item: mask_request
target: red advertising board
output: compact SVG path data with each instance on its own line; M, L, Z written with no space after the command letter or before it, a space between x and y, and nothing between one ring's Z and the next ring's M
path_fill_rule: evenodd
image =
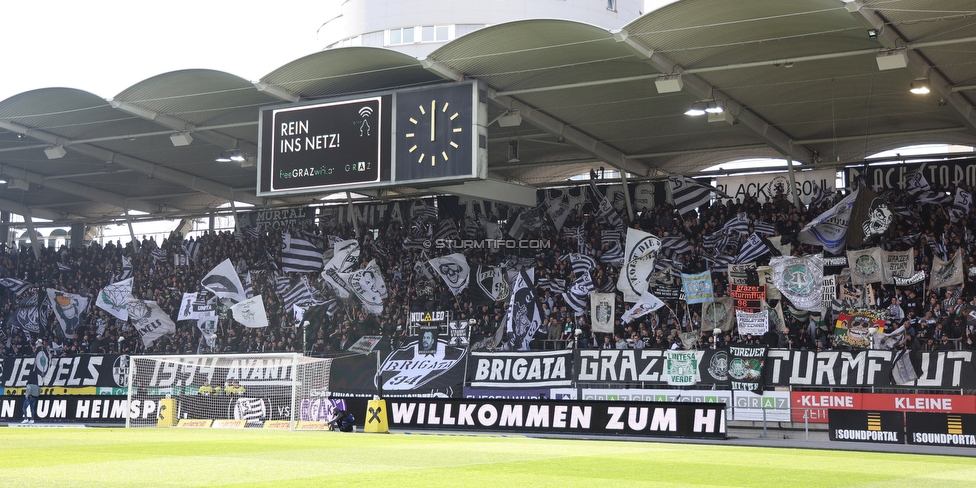
M824 423L828 421L828 409L836 409L918 412L957 413L976 414L976 395L905 394L854 393L840 392L791 392L792 421L803 422L806 415L809 422Z

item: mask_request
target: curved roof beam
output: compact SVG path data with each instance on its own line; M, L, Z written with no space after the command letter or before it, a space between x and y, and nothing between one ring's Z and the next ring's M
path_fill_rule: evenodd
M924 45L938 45L939 41L919 43L914 46L908 40L904 39L899 31L893 26L888 24L873 10L864 7L860 1L845 4L848 10L854 18L867 28L874 28L878 33L878 41L889 49L905 48L908 59L908 70L917 78L928 78L931 88L946 100L948 104L959 114L970 130L976 130L976 111L966 100L962 95L951 90L952 82L943 76L939 70L933 68L933 64L912 47L920 47ZM946 44L967 41L963 39L946 42Z
M626 167L629 159L626 154L587 134L533 107L507 95L502 95L487 83L484 84L488 87L488 95L490 100L497 105L506 109L518 110L523 120L550 134L576 146L621 171L635 173L638 168ZM448 80L457 81L464 79L464 75L440 63L428 59L421 62L424 68ZM647 169L661 170L642 162L638 162Z
M36 184L45 186L53 189L99 202L116 206L123 210L130 209L153 213L157 210L153 205L142 202L132 202L122 195L59 179L46 179L45 175L32 172L9 165L0 165L0 172L19 179L24 179ZM15 131L19 133L29 133L31 137L53 144L60 144L64 142L56 136L37 130L31 130L27 127L0 119L0 128Z
M275 85L262 82L254 82L253 85L259 91L284 101L295 103L301 100L300 96L290 91Z
M64 217L61 213L38 209L30 208L16 202L4 199L0 199L0 210L9 212L20 215L25 217L29 215L36 217L54 221L62 220Z
M143 174L155 177L215 196L230 201L239 201L262 206L266 201L251 194L236 193L231 187L168 168L162 165L148 162L122 153L113 152L90 144L80 143L42 131L6 121L0 120L0 127L20 133L29 133L31 137L52 144L59 144L66 148L103 161L110 161L120 166L134 170ZM158 213L158 209L151 208L147 210L135 207L129 207L115 202L103 201L118 206L124 209L142 210L150 213ZM124 197L115 195L125 202L129 202ZM97 192L102 191L91 189Z
M775 149L784 155L808 163L814 163L815 156L813 152L805 147L793 145L791 137L774 127L754 112L746 108L726 93L704 81L701 77L693 74L683 74L683 68L675 62L650 48L646 47L636 39L631 37L626 29L621 29L613 33L614 39L625 46L656 69L662 73L682 74L682 80L686 89L700 99L720 99L731 101L743 108L739 112L737 119L739 124L749 129Z
M249 142L245 141L214 131L200 129L197 125L181 119L154 111L131 103L114 100L107 100L111 107L135 116L151 121L164 127L178 131L189 131L192 135L212 144L228 149L243 149L248 150L256 154L257 147Z

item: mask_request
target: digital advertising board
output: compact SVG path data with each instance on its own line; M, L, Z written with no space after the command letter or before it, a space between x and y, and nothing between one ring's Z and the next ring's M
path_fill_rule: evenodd
M370 93L356 96L261 108L259 119L259 144L257 196L279 196L401 186L425 187L484 179L487 174L487 93L475 80L410 89Z

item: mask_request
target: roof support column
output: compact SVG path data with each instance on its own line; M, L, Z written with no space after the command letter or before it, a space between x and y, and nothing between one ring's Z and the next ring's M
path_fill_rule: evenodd
M133 248L137 256L140 252L140 243L135 236L133 226L131 221L131 217L129 215L127 210L126 212L126 220L131 240L133 244Z
M23 216L25 220L26 225L29 239L31 240L31 245L36 259L40 260L41 253L41 249L40 244L36 230L31 217L30 213L25 213Z

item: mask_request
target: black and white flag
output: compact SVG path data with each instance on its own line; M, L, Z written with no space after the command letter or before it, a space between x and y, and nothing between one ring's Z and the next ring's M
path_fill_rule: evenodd
M201 285L214 293L221 298L226 298L238 302L246 300L243 286L229 257L212 269L201 281Z
M966 215L969 213L972 202L972 196L967 192L961 188L957 188L953 204L950 210L950 220L954 223L961 219L965 219Z
M510 336L509 345L510 350L528 350L530 344L541 325L543 319L540 307L535 297L534 286L534 268L528 268L520 271L513 282L507 328Z
M261 295L257 295L244 301L234 304L231 308L232 315L237 322L249 328L262 328L267 327L269 323L267 315Z
M614 330L615 306L615 293L601 293L593 292L590 294L591 316L591 327L593 332L613 334Z
M551 199L546 201L546 210L553 222L558 232L561 231L566 220L572 210L568 202L563 197L558 199Z
M956 251L951 259L945 260L941 259L937 256L933 257L930 279L929 289L936 289L961 284L964 282L962 254L961 249Z
M433 269L444 281L452 293L456 296L466 289L469 283L470 275L470 268L464 255L459 253L454 253L446 256L434 258L428 261Z
M637 318L641 317L664 306L663 302L649 291L645 291L632 307L622 315L622 321L626 324Z
M712 192L721 198L729 198L728 196L716 188L693 179L678 175L668 177L669 184L673 201L680 214L684 215L709 202L712 197Z
M388 297L388 292L385 280L378 265L375 260L371 260L366 267L348 274L341 275L345 280L349 289L353 292L363 305L366 310L373 314L381 314L383 310L383 299Z
M736 263L747 263L756 261L758 258L772 253L773 247L766 238L762 237L758 232L754 232L742 245L737 256L734 261Z
M285 273L299 273L318 272L323 269L323 248L317 246L315 242L308 236L298 232L291 232L287 231L282 234L281 268Z
M488 304L509 298L510 288L504 269L502 267L479 264L476 269L475 274L475 280L476 288L471 289L475 291L471 295L471 300L478 304Z
M26 291L30 289L33 285L29 282L7 277L9 278L0 278L0 286L7 288L12 292L18 297Z
M884 269L882 253L880 247L874 247L856 251L847 250L847 257L850 268L851 276L850 274L851 283L857 285L863 285L873 283L879 283L884 281Z
M176 330L176 325L170 318L167 313L162 310L155 301L143 300L133 300L127 303L126 308L128 312L129 323L134 327L141 336L144 346L149 347L155 340L164 335L174 334Z
M654 272L655 261L661 249L661 240L652 234L628 227L623 265L617 283L617 289L623 293L624 302L635 303L648 288L648 282L650 275Z

